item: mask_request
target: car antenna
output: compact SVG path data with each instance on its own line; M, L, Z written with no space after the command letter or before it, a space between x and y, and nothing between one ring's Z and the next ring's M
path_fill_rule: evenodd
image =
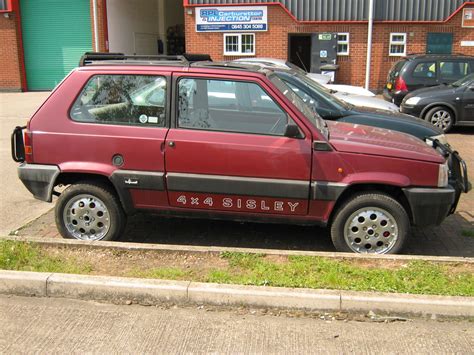
M306 72L308 72L308 71L301 58L298 52L296 52L296 54L301 64Z

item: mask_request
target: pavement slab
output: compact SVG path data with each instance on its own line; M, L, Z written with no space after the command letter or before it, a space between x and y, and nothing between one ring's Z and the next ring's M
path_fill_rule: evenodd
M279 353L283 354L330 353L414 353L418 354L449 353L471 353L474 346L474 327L468 321L442 321L417 319L400 322L381 323L357 320L335 320L331 317L307 317L296 314L292 316L270 312L266 314L249 309L220 310L201 306L191 308L169 307L151 307L116 305L61 299L29 298L0 296L0 322L2 329L0 336L0 353L214 353Z

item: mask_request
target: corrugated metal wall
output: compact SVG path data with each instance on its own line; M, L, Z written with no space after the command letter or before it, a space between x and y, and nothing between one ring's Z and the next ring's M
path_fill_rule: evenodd
M189 0L189 4L196 5L242 4L251 3L266 3L278 1L284 5L299 21L356 21L367 20L368 12L369 0L272 0L268 1L262 0ZM405 21L441 21L446 19L458 8L465 2L470 0L375 0L375 20Z

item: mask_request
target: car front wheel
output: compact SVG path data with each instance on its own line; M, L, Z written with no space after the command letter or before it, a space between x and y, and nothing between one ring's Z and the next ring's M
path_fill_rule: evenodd
M56 204L55 213L56 224L59 231L64 238L83 240L117 240L122 233L126 224L126 217L119 200L113 191L107 186L91 182L70 185L60 196Z
M399 252L404 246L409 230L409 218L403 206L396 200L390 196L382 193L359 193L345 202L343 206L336 211L331 228L331 237L334 245L338 251L345 252L352 252L364 254L394 254Z
M435 107L429 111L426 115L426 120L435 126L441 129L447 133L452 127L454 123L454 116L453 112L449 109L445 107Z

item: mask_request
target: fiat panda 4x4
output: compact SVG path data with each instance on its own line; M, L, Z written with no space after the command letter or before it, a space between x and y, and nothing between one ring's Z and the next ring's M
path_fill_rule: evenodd
M410 135L373 127L345 123L324 121L270 70L249 65L203 62L191 63L180 57L150 58L96 55L84 58L83 65L70 73L57 87L24 127L17 127L12 136L12 153L15 160L21 162L18 171L20 179L36 199L51 202L53 194L59 196L55 209L57 227L63 237L90 240L116 240L124 230L127 216L141 209L165 215L286 223L328 225L336 250L360 253L395 253L400 251L407 240L411 225L422 226L439 224L456 209L461 193L469 190L466 165L455 151L435 141L431 146Z

